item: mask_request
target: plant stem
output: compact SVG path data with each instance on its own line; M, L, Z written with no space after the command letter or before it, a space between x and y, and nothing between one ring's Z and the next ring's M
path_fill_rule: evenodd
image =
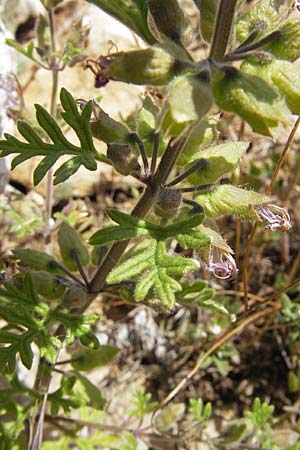
M50 113L54 118L57 113L57 107L58 85L58 71L56 65L56 58L51 56L51 62L50 66L52 77L51 102L50 100ZM45 214L45 223L46 227L50 225L52 210L53 186L53 167L47 172L46 187ZM56 33L54 21L54 12L52 8L48 12L49 23L51 40L51 53L54 53L56 50ZM49 241L49 235L48 238Z
M210 58L211 58L217 61L222 61L226 52L227 47L231 32L235 11L237 0L219 0L217 15L214 26L214 30L213 35L210 53Z
M35 380L35 389L44 393L43 401L40 407L38 420L36 423L36 416L33 417L31 422L32 430L31 441L28 445L28 450L40 450L43 438L43 430L44 418L49 388L51 381L51 372L52 368L43 357L41 358ZM52 212L53 184L53 167L47 172L46 184L45 207L45 226L49 228ZM51 56L50 68L52 76L52 82L50 106L50 114L55 117L57 113L58 78L58 73L56 65L56 58ZM52 7L48 11L48 15L51 40L51 53L56 52L56 33L54 21L54 11ZM46 238L46 245L50 243L50 232Z
M139 218L144 218L148 213L154 204L156 196L160 186L164 185L177 159L182 148L182 140L173 145L173 141L171 139L162 157L157 170L149 182L149 185L133 210L132 215ZM125 250L129 242L129 240L124 241L113 244L96 272L90 283L91 291L91 297L84 309L93 301L95 294L101 290L109 273L118 262Z
M150 173L152 174L155 172L157 160L158 152L159 148L160 134L159 132L154 132L153 135L153 149L152 153L151 164Z

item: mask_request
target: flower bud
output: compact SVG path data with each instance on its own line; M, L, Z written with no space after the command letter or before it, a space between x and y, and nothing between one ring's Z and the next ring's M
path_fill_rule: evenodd
M274 130L278 125L280 121L285 123L290 113L284 101L273 88L270 87L264 80L259 77L247 74L233 67L225 67L217 71L212 83L215 100L218 106L226 111L231 111L240 115L243 119L249 123L254 131L269 136L274 136Z
M105 113L98 103L94 102L94 114L95 116L90 123L90 126L93 137L108 144L113 142L124 143L128 143L130 139L130 132L126 126L120 122L115 120Z
M38 293L51 300L56 299L62 296L65 290L65 286L59 281L59 276L53 275L46 271L32 271L31 274L35 288Z
M200 152L204 148L211 144L218 136L218 132L216 127L218 120L218 116L210 116L207 120L203 120L197 121L193 127L191 132L186 141L178 159L176 164L180 166L186 165L188 163L193 159L194 154Z
M273 231L278 228L284 231L289 230L291 226L289 215L286 210L271 203L272 199L265 195L252 191L240 188L233 185L227 185L223 184L205 192L200 190L196 197L196 201L200 203L203 208L206 215L210 217L216 217L224 214L228 214L236 216L243 220L259 220L266 223L265 228L270 229Z
M111 161L114 168L121 174L126 176L135 174L138 175L141 169L137 156L129 145L126 144L110 143L107 148L107 156Z
M27 249L18 248L13 251L15 256L19 259L20 266L28 268L39 271L45 271L53 273L62 273L60 269L57 266L55 259L50 255L46 253L26 248Z
M86 304L86 300L87 296L86 292L84 289L77 285L73 285L66 290L62 298L62 305L66 307L67 309L71 309L73 310L78 308L78 309L82 308Z
M246 142L225 142L227 143L211 147L197 153L197 157L205 160L206 164L201 167L190 175L187 179L193 184L208 184L213 183L219 179L220 177L233 170L239 165L242 156L250 145ZM191 162L187 169L195 163Z
M89 261L89 255L87 249L82 242L79 234L72 228L68 224L64 222L61 226L58 233L58 243L63 261L67 268L73 271L78 270L77 260L83 267L87 265Z
M177 216L180 210L181 203L182 199L182 192L178 189L166 188L162 187L158 192L157 201L154 208L155 214L161 217L166 218L173 218Z
M269 51L277 58L285 60L294 61L300 57L300 20L294 21L290 20L283 23L281 27L278 30L277 36L268 44L263 48L268 51Z
M95 87L101 87L106 85L109 80L121 81L138 85L165 85L178 73L185 68L185 64L181 65L182 64L159 46L154 46L146 49L124 52L115 53L105 57L101 56L98 61L98 71L96 75Z
M148 6L148 21L149 27L155 37L157 37L159 41L163 41L165 36L173 41L177 43L181 43L184 34L188 27L189 23L187 18L180 6L177 0L147 0Z

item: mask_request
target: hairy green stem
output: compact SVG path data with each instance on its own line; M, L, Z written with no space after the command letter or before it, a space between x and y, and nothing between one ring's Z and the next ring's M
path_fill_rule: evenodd
M210 52L210 58L211 58L217 61L222 61L226 52L232 28L237 0L219 0L218 10L217 15L214 26L214 30Z
M58 82L58 71L56 65L56 57L51 57L50 67L52 75L52 85L50 107L50 113L54 118L57 113ZM51 216L52 210L53 186L53 167L48 171L46 180L45 213L45 223L46 227L50 225ZM56 52L56 33L54 21L54 12L52 8L48 12L49 24L51 40L51 53Z
M173 145L173 141L170 141L163 155L157 170L152 178L150 183L147 187L142 196L133 210L132 215L139 218L144 218L148 213L154 204L156 195L159 189L166 181L171 171L174 166L182 148L182 142L180 141ZM126 241L118 242L112 245L110 249L99 267L90 283L92 295L88 303L84 309L95 299L93 294L99 292L102 288L109 273L118 262L125 250L129 242L127 239Z
M43 438L43 428L45 411L51 378L52 367L47 362L45 358L41 358L34 384L35 389L44 394L44 398L39 411L39 416L37 421L37 416L33 416L31 423L32 431L28 445L28 450L40 450ZM52 82L50 106L50 114L55 117L57 113L58 80L58 73L56 65L56 58L51 56L50 66L49 68L52 74ZM48 172L46 182L45 209L45 224L47 228L50 224L52 209L53 187L53 167ZM54 21L54 11L51 7L48 11L49 24L51 40L51 53L56 52L56 33ZM46 244L50 245L50 233L46 238Z

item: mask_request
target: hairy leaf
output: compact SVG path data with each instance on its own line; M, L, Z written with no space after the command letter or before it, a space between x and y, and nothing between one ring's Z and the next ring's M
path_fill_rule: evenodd
M164 240L170 237L177 236L181 243L186 242L183 246L184 248L193 247L197 248L209 245L210 241L209 237L205 233L192 229L202 223L203 219L203 214L195 214L189 218L166 226L154 224L146 221L115 210L108 210L107 212L113 221L119 224L119 226L109 226L98 231L90 237L90 244L95 245L101 245L107 242L134 238L140 236L146 236L151 237L157 240Z
M164 306L171 307L175 301L175 292L181 291L181 284L173 277L177 278L189 272L197 269L199 265L196 261L179 256L167 256L165 242L152 240L149 244L147 248L124 262L112 270L107 279L107 283L116 283L133 278L138 277L139 280L136 286L134 296L137 302L145 299L152 288L155 294Z

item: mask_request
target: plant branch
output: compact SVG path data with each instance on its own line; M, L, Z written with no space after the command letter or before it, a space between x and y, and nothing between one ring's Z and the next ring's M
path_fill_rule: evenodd
M217 61L222 61L226 52L226 51L230 37L235 11L237 0L219 0L217 15L215 22L214 27L212 42L210 52L210 58L211 58Z
M207 162L206 160L202 158L203 159L199 159L192 164L187 170L177 177L167 184L166 183L165 187L169 187L173 186L177 184L188 177L189 176L196 171L204 168L207 166Z
M182 148L182 141L179 141L175 144L173 144L173 140L171 139L161 159L160 163L156 172L149 181L149 185L144 192L142 196L133 210L132 215L139 218L143 218L147 215L154 204L156 199L156 195L160 186L164 185L179 155ZM125 250L129 242L129 240L124 241L113 244L100 265L91 281L90 280L91 294L90 299L84 309L92 302L95 296L102 288L109 273L118 262Z
M157 160L159 145L160 137L160 133L158 132L154 132L153 135L153 148L151 162L151 166L150 171L152 175L155 172Z
M58 85L58 72L56 69L56 58L53 56L51 56L50 71L51 69L52 79L51 99L50 104L50 113L54 118L57 114L57 107ZM53 167L48 172L46 182L45 210L45 223L46 227L50 225L50 223L52 212L53 185ZM49 23L51 40L51 54L56 53L56 33L54 21L54 11L51 7L48 12ZM49 241L49 234L48 236L45 241Z
M133 133L133 138L135 143L136 142L139 148L140 154L142 158L144 169L145 174L148 175L149 171L149 166L146 152L145 147L142 141L139 136L135 133Z

